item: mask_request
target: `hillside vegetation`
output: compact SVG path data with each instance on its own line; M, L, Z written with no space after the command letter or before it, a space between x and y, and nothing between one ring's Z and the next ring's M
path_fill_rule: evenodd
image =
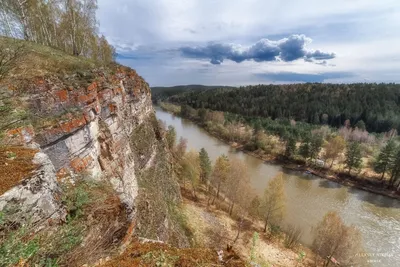
M398 198L400 190L400 150L399 139L395 130L382 134L372 134L367 131L351 126L348 120L339 130L325 125L321 126L291 120L244 116L238 114L202 108L194 109L184 103L180 106L162 101L160 105L163 109L194 121L204 128L210 133L226 141L236 148L244 150L264 160L276 160L287 165L288 168L304 171L310 171L319 176L374 192Z
M193 88L188 91L170 96L168 100L181 104L186 104L194 108L204 108L238 114L250 117L261 117L275 119L289 119L319 125L329 125L333 127L341 127L346 120L350 120L351 125L366 129L370 132L386 132L392 129L400 130L400 85L392 84L359 83L355 84L331 84L307 83L305 84L279 85L261 85L236 88L201 89Z
M222 88L233 88L235 87L225 86L214 86L194 85L178 85L180 86L164 87L153 87L151 88L152 92L152 98L154 102L165 100L167 98L171 96L191 90L196 90L194 91L201 90L211 89Z

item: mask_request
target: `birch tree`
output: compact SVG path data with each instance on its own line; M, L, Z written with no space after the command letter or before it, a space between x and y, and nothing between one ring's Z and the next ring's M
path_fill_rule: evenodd
M340 217L336 212L328 212L317 226L315 232L316 236L312 246L313 250L324 259L323 266L327 267L335 260L344 266L350 266L356 263L356 261L360 259L355 256L363 251L361 235L360 231L353 226L346 226Z
M263 231L266 232L268 224L271 220L274 221L281 219L285 210L285 203L286 199L284 190L284 186L283 173L278 173L268 184L268 185L264 192L264 196L262 200L261 209L261 213L263 217L265 222Z
M184 187L186 187L185 184L187 178L190 182L192 189L193 197L196 198L196 193L197 189L200 179L200 162L198 153L195 151L191 150L185 154L181 161L182 172L181 173L182 178L184 181Z
M334 162L339 156L343 151L346 146L345 140L340 136L338 134L338 136L331 138L325 145L325 156L324 154L325 159L330 160L331 160L330 168L332 168Z
M229 213L231 216L236 203L240 205L245 209L247 209L247 202L250 202L251 197L250 192L250 178L246 164L242 160L236 159L231 159L229 166L229 172L228 177L226 181L226 194L230 202L229 209Z
M226 181L228 179L229 171L229 160L227 156L223 155L221 155L221 156L217 158L212 175L212 180L213 184L217 187L217 191L213 199L212 204L214 204L216 198L218 198L220 193L221 187Z

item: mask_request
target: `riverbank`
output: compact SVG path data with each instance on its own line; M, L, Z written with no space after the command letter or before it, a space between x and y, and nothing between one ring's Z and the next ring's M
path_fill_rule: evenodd
M381 186L381 184L365 178L360 178L340 172L336 172L327 168L314 168L310 166L303 163L290 161L289 159L282 159L280 155L276 156L268 155L260 155L256 153L244 149L243 145L238 146L225 141L219 138L219 139L232 147L242 152L252 156L260 159L267 163L281 165L284 169L303 173L316 176L320 178L326 179L340 184L348 187L352 187L372 193L385 196L399 200L400 200L400 192L393 191L386 188L376 188L375 185Z
M289 266L306 267L314 266L315 255L308 247L298 244L291 249L285 247L283 241L284 237L282 232L273 234L270 232L262 233L263 222L249 218L245 218L238 234L238 220L231 217L228 213L229 208L226 201L222 198L217 200L214 205L208 205L208 197L204 189L198 191L196 200L194 200L191 191L181 187L183 202L182 210L187 220L187 224L193 235L193 242L195 247L210 247L217 251L224 250L228 244L232 245L233 250L237 252L240 258L248 262L256 263L260 266L268 266L285 267ZM301 259L299 255L304 255ZM236 242L234 241L238 235ZM256 234L257 238L253 238Z
M280 165L285 169L317 176L346 186L355 188L372 193L389 197L395 199L400 200L400 193L383 187L381 183L368 178L362 178L325 168L315 168L300 161L291 160L286 158L281 155L262 154L250 151L245 149L243 144L235 142L230 142L210 131L197 121L186 118L204 130L209 134L235 149L257 158L265 162ZM161 109L174 115L179 117L179 113L164 108L160 106Z

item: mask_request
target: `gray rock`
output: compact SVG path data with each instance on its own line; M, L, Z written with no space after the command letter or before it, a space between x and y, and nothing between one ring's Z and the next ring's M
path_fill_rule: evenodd
M33 173L31 177L25 180L20 184L12 188L0 196L0 210L13 221L22 224L29 222L33 224L39 223L39 224L47 222L50 220L56 221L65 219L66 213L65 209L62 204L60 196L61 190L57 182L54 167L47 155L39 151L34 157L33 162L39 166Z

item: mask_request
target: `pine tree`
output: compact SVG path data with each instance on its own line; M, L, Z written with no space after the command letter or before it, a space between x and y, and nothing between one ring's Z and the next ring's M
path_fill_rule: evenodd
M166 136L167 144L170 149L174 149L174 148L176 144L176 138L177 136L175 128L169 124L168 129Z
M396 150L396 146L392 138L387 143L382 149L376 160L374 167L374 169L377 173L381 173L382 174L380 179L382 180L383 179L386 172L390 169L392 164L394 160Z
M394 186L397 180L398 181L399 181L397 186L400 186L400 149L398 148L392 164L391 165L390 171L391 175L389 182L389 184L390 186Z
M203 148L202 147L199 153L200 164L201 172L200 174L201 180L203 183L207 182L210 176L212 169L211 162L208 155L207 151Z
M296 153L296 139L290 136L286 143L285 154L285 156L289 158L293 157Z
M322 147L323 141L323 139L321 135L318 134L313 136L311 141L309 151L310 149L310 157L311 159L315 159L317 158Z
M311 149L310 138L308 137L306 137L301 145L299 150L299 154L306 160L311 156Z
M361 167L362 161L361 148L359 143L357 142L350 142L347 147L345 164L348 169L348 173L350 174L352 169L358 169Z
M363 120L359 120L355 125L356 128L360 128L359 129L364 131L365 129L366 131L366 126L364 121Z

